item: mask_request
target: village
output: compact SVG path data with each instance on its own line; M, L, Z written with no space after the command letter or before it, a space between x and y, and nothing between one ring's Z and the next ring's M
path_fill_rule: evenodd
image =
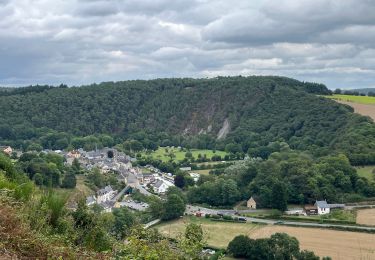
M69 151L55 150L43 150L44 153L57 153L65 158L67 164L71 165L76 158L82 167L89 171L95 168L99 169L102 174L111 172L116 174L119 181L125 183L126 187L122 191L115 190L109 185L99 189L96 193L91 195L86 198L86 206L98 205L102 207L104 212L111 212L113 208L127 207L133 210L142 211L146 210L150 206L144 202L135 202L128 195L134 189L138 190L145 195L153 195L157 196L165 194L169 187L175 186L172 173L165 173L151 165L147 165L143 167L133 167L132 163L137 160L113 148L98 149L91 151L85 151L81 148L76 150ZM304 207L297 207L291 208L284 212L287 215L299 215L304 216L325 215L330 213L332 209L344 209L346 204L330 204L325 200L318 200L312 205L304 205ZM246 203L247 209L220 211L215 212L221 215L226 214L233 214L254 212L258 209L256 199L251 196ZM197 210L188 212L200 217L213 212L211 209L206 212L202 207ZM8 146L1 146L0 150L9 155L17 151ZM191 172L189 173L196 183L200 176L198 173ZM192 167L181 167L180 170L185 171L190 171Z

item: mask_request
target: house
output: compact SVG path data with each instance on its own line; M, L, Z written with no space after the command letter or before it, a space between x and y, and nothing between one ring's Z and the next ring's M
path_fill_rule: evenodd
M110 201L106 201L99 204L103 209L103 212L108 213L112 212L112 208L113 208L115 203L114 203Z
M13 149L9 146L0 146L0 151L4 152L6 154L11 155L13 151Z
M86 198L86 205L89 206L96 204L96 200L95 196L90 196Z
M193 173L189 173L190 177L192 177L195 183L196 182L199 180L200 176L200 174L192 172Z
M318 210L316 206L314 205L306 205L304 206L304 210L306 214L307 215L318 215Z
M69 157L72 158L79 159L81 156L80 152L76 150L73 150L67 153L68 158Z
M247 207L252 209L256 209L256 202L252 196L251 197L247 202Z
M110 185L109 185L104 188L99 190L97 193L97 203L99 204L103 202L105 202L111 200L114 196L116 192L114 191Z
M345 206L345 204L328 204L326 200L322 201L316 201L314 205L317 207L318 213L320 215L328 214L330 213L330 209L339 208L344 208Z
M154 185L154 192L159 193L165 193L169 187L164 181L159 179Z

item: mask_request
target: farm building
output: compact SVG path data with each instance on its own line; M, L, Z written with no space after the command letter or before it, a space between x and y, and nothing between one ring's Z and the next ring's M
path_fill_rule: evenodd
M253 197L251 197L247 202L247 207L252 209L256 209L256 204L257 204Z

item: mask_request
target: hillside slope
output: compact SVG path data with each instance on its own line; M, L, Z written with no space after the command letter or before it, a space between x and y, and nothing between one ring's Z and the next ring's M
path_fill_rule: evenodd
M372 151L375 145L375 126L366 118L353 114L353 109L330 100L312 95L330 93L323 85L302 82L284 77L221 77L212 79L160 79L148 81L140 81L111 82L71 88L62 87L56 88L43 87L18 90L12 95L0 95L0 109L2 113L0 120L0 142L26 147L31 144L28 140L48 148L59 149L65 148L69 145L80 146L85 140L73 139L77 136L82 137L90 135L106 134L114 137L113 145L129 138L139 140L145 148L157 145L181 145L203 148L224 149L229 143L232 152L241 151L264 157L271 152L269 144L276 141L287 141L294 149L309 150L318 155L330 153L332 149L345 152L350 158L355 158L356 164L375 162L375 155ZM92 143L102 142L101 137L90 137ZM360 142L348 145L354 134Z

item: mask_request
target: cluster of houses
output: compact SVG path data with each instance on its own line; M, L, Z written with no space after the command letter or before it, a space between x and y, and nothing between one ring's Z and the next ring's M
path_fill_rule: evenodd
M104 210L104 212L111 212L112 208L114 207L115 201L111 201L116 195L118 193L117 190L113 190L111 186L109 185L105 187L104 188L97 191L96 195L90 196L86 198L86 205L89 206L96 204L100 205Z
M340 209L345 208L345 204L328 204L326 200L318 201L318 200L313 204L315 205L305 205L303 209L293 209L286 211L286 214L295 215L322 215L329 214L332 208L333 209ZM257 204L256 200L252 197L250 197L250 198L247 202L247 208L251 209L255 209L257 208Z
M99 150L98 149L91 151L85 151L81 149L70 151L66 153L62 152L67 161L68 164L72 164L73 160L76 159L79 161L82 166L88 170L90 170L94 168L98 168L102 173L106 173L111 171L116 172L125 172L132 168L132 164L131 163L134 159L127 155L114 149L110 148L104 148Z

